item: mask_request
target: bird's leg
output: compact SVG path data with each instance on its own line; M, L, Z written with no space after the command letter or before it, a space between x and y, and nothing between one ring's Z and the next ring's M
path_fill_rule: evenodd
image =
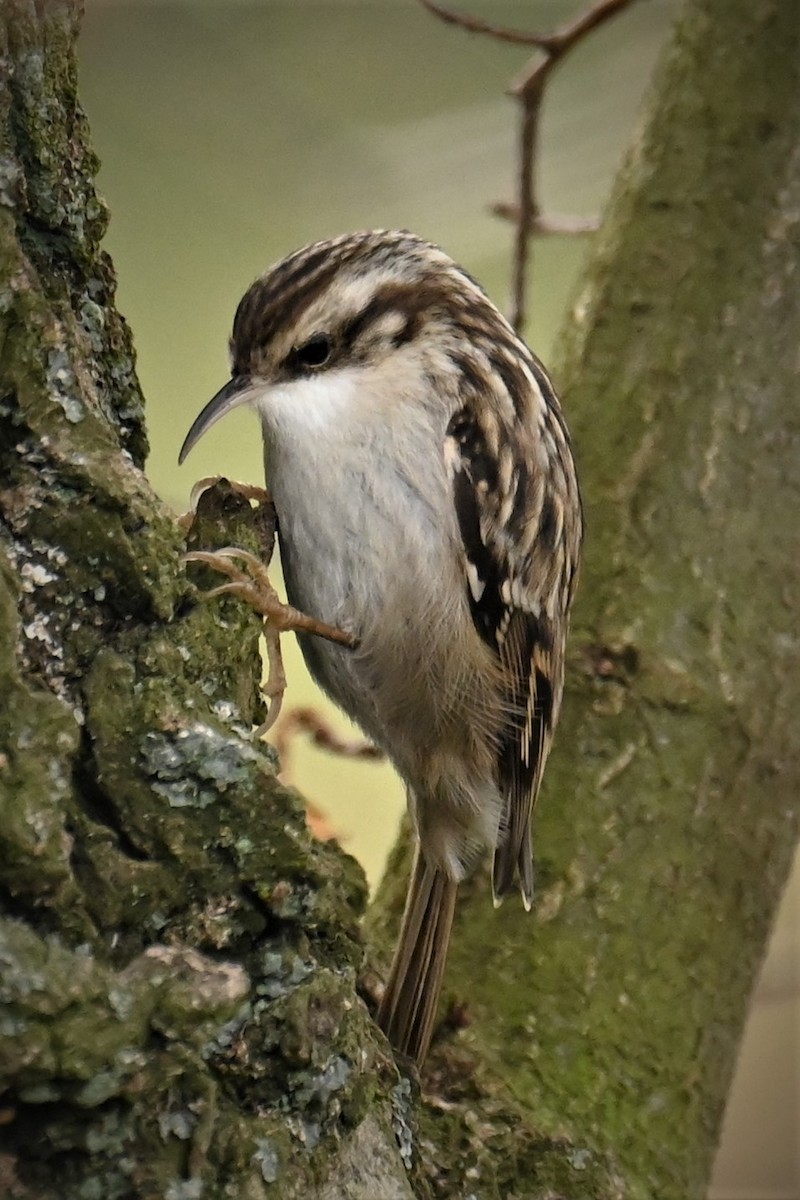
M270 580L266 567L256 556L241 548L225 547L213 552L191 551L184 555L184 561L201 563L228 577L229 581L205 593L205 599L223 595L232 595L243 600L264 618L264 632L267 647L269 674L263 693L271 699L267 721L258 728L257 735L262 736L274 723L280 711L286 682L279 642L280 633L290 631L309 633L349 648L354 648L358 641L353 635L301 612L292 606L281 601ZM244 563L248 570L241 569L234 560Z
M278 633L290 631L310 633L349 648L354 648L357 640L352 634L312 617L281 601L271 582L266 568L258 558L248 551L235 547L224 547L214 552L190 551L183 556L184 561L200 562L229 577L231 582L219 586L206 593L207 598L223 595L233 595L243 600L267 620ZM234 559L244 562L250 573L234 565Z
M199 562L228 577L229 581L205 593L205 598L231 594L243 600L262 616L267 653L268 673L263 693L269 704L267 720L256 730L256 736L261 737L273 726L280 713L286 686L286 680L280 645L280 633L289 631L310 633L350 648L355 646L357 640L350 634L307 615L281 601L270 580L267 568L272 558L277 521L270 493L258 486L225 480L231 490L249 501L256 501L265 516L260 530L263 546L263 561L245 549L229 546L213 551L191 551L184 555L185 562ZM201 495L223 478L218 476L199 480L193 487L190 496L190 511L178 521L184 530L190 529Z
M267 719L255 730L255 738L262 738L274 725L280 714L287 683L280 644L280 632L265 619L263 625L263 630L267 654L268 672L266 681L260 690L268 703Z

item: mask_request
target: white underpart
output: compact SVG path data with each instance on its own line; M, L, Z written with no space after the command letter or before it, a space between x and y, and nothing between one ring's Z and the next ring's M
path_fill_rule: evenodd
M282 542L293 560L294 603L322 619L358 630L378 612L403 626L406 614L397 610L402 596L417 595L421 624L436 604L441 577L463 571L456 552L455 515L441 456L442 435L416 400L419 393L419 370L413 359L405 363L395 354L390 370L360 366L333 368L317 375L266 388L256 402L264 430L268 482L278 510ZM427 595L436 583L436 594Z
M495 715L498 708L487 649L476 632L466 601L464 556L443 453L449 410L440 402L433 403L417 355L396 352L388 363L333 368L311 377L263 388L254 405L262 418L268 484L277 508L287 591L296 607L359 636L359 648L354 654L315 637L301 642L311 672L338 704L390 755L420 804L414 815L425 836L429 859L457 879L478 844L494 845L501 804L492 773ZM473 596L481 595L480 580L470 571ZM477 739L471 731L486 728L486 739Z
M350 367L327 371L321 374L269 387L254 399L264 425L292 438L301 434L318 435L325 433L334 436L357 414L359 369Z
M456 551L458 539L449 483L441 459L443 432L434 428L434 420L416 401L419 391L419 367L412 357L405 363L395 354L390 369L350 365L265 389L257 401L265 437L268 482L278 510L282 541L288 545L295 566L299 605L324 620L359 627L371 608L393 612L402 594L415 585L423 615L437 607L435 596L425 596L433 581L440 585L443 575L464 571ZM402 622L406 614L398 612L393 614Z

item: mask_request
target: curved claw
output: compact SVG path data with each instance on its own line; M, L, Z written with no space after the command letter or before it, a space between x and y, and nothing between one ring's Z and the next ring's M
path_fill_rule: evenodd
M287 682L284 671L280 646L279 633L271 629L265 624L265 638L268 661L268 675L267 682L262 690L265 697L269 700L267 716L265 720L255 731L255 736L260 739L273 727L280 714Z
M262 616L269 663L268 678L264 693L270 700L267 719L256 731L256 736L261 737L273 726L280 712L286 684L279 644L279 633L290 631L310 633L351 649L359 643L353 635L301 612L292 606L281 601L271 582L266 566L251 552L235 546L226 546L216 551L189 551L182 556L182 562L203 564L227 577L229 581L205 592L204 599L228 595L239 597ZM243 563L249 569L250 575L236 563Z
M281 632L291 631L309 633L351 649L357 648L358 640L352 634L301 612L292 606L281 601L271 583L267 570L259 559L249 551L228 545L215 552L196 551L186 552L182 561L200 562L229 577L233 581L207 592L206 597L233 594L244 600L269 622L271 626ZM250 567L252 578L233 564L235 558Z
M228 479L226 476L216 475L207 477L203 477L195 482L190 492L189 503L189 513L193 514L196 510L200 497L207 489L225 479L230 486L231 490L248 500L253 500L259 503L273 503L269 491L265 488Z

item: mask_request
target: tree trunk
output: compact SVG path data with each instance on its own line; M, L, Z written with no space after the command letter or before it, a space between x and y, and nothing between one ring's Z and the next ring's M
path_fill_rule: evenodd
M0 1080L0 1196L49 1198L344 1197L702 1197L746 1006L794 845L800 765L797 600L800 463L796 387L800 299L793 277L800 262L800 21L783 0L692 0L681 17L563 342L561 375L586 491L589 531L565 711L537 820L538 904L531 918L510 904L494 914L482 877L464 887L447 987L459 1002L431 1060L425 1098L401 1077L356 990L365 889L360 870L342 850L310 840L295 796L276 782L274 758L246 732L257 719L257 622L233 601L201 604L179 561L184 539L140 472L146 446L129 334L113 305L114 273L98 245L106 223L75 85L76 2L7 0L0 21L0 531ZM257 513L223 486L206 497L192 535L198 545L261 545ZM403 850L397 852L371 921L378 943L397 917Z
M354 991L362 954L358 923L366 893L361 869L337 847L311 841L297 797L276 783L274 757L247 734L257 716L260 624L237 603L200 605L180 561L184 538L140 471L146 447L129 333L114 307L112 266L98 246L107 220L92 183L96 165L75 93L76 2L12 0L0 11L0 321L0 901L0 995L2 999L0 1196L38 1198L335 1196L358 1177L353 1196L411 1195L393 1131L394 1063ZM250 506L220 487L201 512L198 543L260 545Z
M698 0L685 8L653 85L647 117L616 185L607 218L566 327L558 370L585 488L588 534L568 675L569 691L536 822L538 901L532 920L512 904L494 913L481 879L460 909L449 978L450 993L469 1006L468 1044L483 1079L503 1078L542 1133L584 1145L582 1165L601 1152L615 1158L629 1196L682 1198L704 1196L747 1005L795 847L800 787L800 641L797 630L800 571L800 409L797 402L800 325L800 26L796 6L769 0ZM574 1195L591 1195L576 1178Z

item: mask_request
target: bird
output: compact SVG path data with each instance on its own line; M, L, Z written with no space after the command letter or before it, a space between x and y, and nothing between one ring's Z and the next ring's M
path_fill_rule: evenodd
M337 642L300 629L297 634L310 673L323 690L391 760L405 785L417 845L398 942L377 1019L397 1055L422 1066L433 1036L459 883L490 853L495 904L518 887L525 909L531 909L534 886L530 820L562 703L566 641L583 537L583 506L568 429L549 373L472 276L437 246L405 230L367 230L315 242L290 254L257 278L238 304L230 340L231 378L202 410L185 438L179 461L215 423L239 405L249 405L260 417L267 484L273 503L289 605L341 633Z

